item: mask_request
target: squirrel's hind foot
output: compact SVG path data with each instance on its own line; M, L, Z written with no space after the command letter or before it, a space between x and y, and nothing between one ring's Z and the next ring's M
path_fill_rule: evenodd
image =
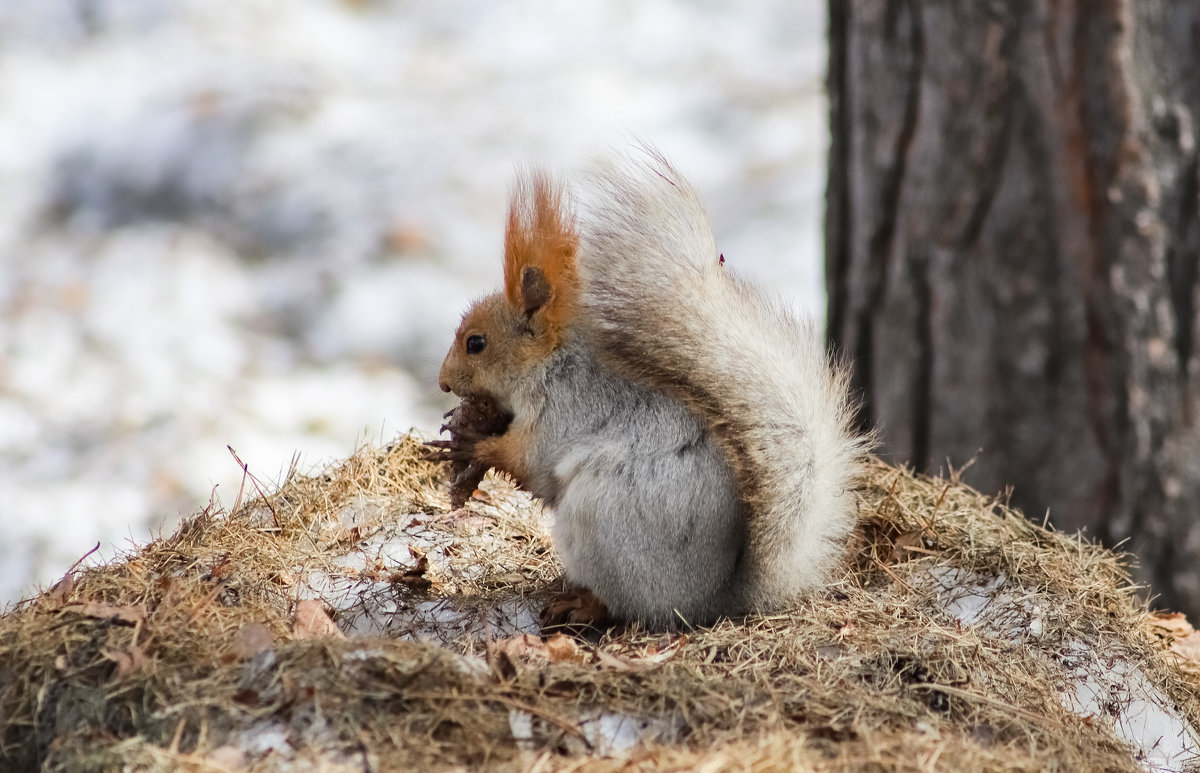
M543 611L541 620L543 633L570 633L586 636L589 632L595 634L612 626L616 621L602 601L586 588L576 588L556 594L551 599Z

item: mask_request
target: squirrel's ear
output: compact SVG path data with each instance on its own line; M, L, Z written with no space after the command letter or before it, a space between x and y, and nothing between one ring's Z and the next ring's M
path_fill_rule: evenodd
M518 181L510 204L505 239L504 268L504 290L510 309L530 322L535 314L538 318L537 335L550 348L560 345L565 330L575 315L579 286L576 264L578 237L573 216L567 203L563 187L544 173L535 171Z
M521 299L524 313L527 319L550 302L552 295L551 285L541 267L529 266L523 269L521 273Z

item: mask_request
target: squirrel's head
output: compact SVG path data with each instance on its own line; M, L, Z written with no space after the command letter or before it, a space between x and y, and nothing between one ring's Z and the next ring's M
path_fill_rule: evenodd
M477 301L464 315L439 376L439 387L458 396L485 395L492 397L502 409L511 412L514 394L531 386L529 377L562 343L566 331L576 312L578 281L575 263L578 237L573 220L564 203L562 189L542 173L534 172L518 184L510 204L505 241L504 290Z

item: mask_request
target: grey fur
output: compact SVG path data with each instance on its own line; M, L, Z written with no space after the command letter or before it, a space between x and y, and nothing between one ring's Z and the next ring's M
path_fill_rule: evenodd
M742 608L737 582L745 540L746 508L738 496L730 467L697 416L662 392L635 385L597 363L580 341L570 339L545 362L529 390L516 401L517 417L529 417L537 428L529 454L529 486L557 515L551 532L571 582L590 588L614 615L658 627L706 623Z

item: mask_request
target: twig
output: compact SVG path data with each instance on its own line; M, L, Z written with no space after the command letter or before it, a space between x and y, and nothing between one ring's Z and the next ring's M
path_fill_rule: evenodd
M267 506L272 514L275 527L282 528L277 512L263 491L257 478L248 472L248 465L242 461L236 452L231 446L227 445L227 448L243 472L243 487L246 479L248 478L254 486L256 490ZM241 491L239 491L238 499L236 504L240 503L241 495ZM235 505L234 512L237 509Z
M100 546L99 540L94 547L87 552L71 565L66 574L70 574L87 558L98 550Z

